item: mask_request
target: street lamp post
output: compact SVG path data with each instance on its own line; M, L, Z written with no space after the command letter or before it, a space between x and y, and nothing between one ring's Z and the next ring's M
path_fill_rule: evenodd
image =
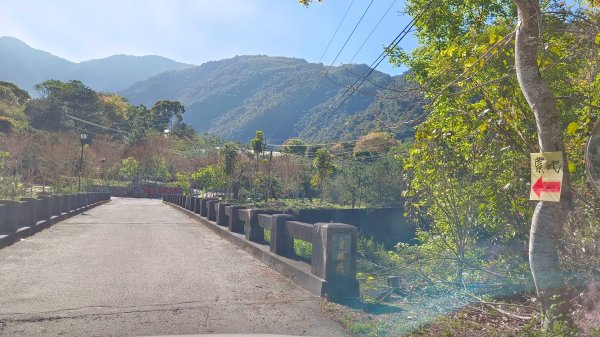
M101 186L104 187L105 173L104 165L106 160L106 158L102 158L101 161L102 166L101 177Z
M87 134L81 134L80 136L81 150L79 165L78 184L78 192L82 191L81 190L81 177L83 166L83 154L84 146L85 144L89 144L89 141L87 137Z

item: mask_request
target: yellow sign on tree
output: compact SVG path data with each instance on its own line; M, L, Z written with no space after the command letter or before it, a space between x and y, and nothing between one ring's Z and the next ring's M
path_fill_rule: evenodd
M530 200L549 201L559 202L560 198L562 183L564 166L563 156L563 152L546 152L544 153L531 153L531 181Z

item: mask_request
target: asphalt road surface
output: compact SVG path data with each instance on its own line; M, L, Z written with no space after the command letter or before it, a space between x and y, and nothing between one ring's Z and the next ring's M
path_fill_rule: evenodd
M157 200L114 198L111 202L59 223L50 228L0 251L0 336L127 336L214 333L267 333L318 336L346 336L339 324L328 318L321 308L320 299L308 293L241 250L233 246L194 220Z

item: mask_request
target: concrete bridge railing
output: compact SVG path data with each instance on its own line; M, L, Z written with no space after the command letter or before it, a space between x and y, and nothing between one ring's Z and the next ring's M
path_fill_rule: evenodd
M198 219L226 238L242 247L311 292L332 298L355 298L359 296L359 286L356 278L357 268L357 227L339 223L306 223L295 220L293 216L272 210L251 209L243 205L236 205L210 198L202 198L177 195L163 195L163 201L179 207L196 215ZM312 244L312 248L310 261L305 261L294 254L294 240L302 240ZM268 244L265 240L265 230L270 230L270 238ZM260 248L268 245L268 249Z
M19 200L0 200L0 248L7 246L15 242L24 237L30 236L39 231L46 228L59 221L84 211L106 201L110 200L110 193L81 193L61 195L42 196L37 198L23 198Z

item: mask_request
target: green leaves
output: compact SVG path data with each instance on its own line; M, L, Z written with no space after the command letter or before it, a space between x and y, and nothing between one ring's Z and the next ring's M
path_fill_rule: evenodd
M572 122L570 123L569 123L566 130L567 134L567 135L572 136L576 135L577 131L579 128L579 123L577 122Z

